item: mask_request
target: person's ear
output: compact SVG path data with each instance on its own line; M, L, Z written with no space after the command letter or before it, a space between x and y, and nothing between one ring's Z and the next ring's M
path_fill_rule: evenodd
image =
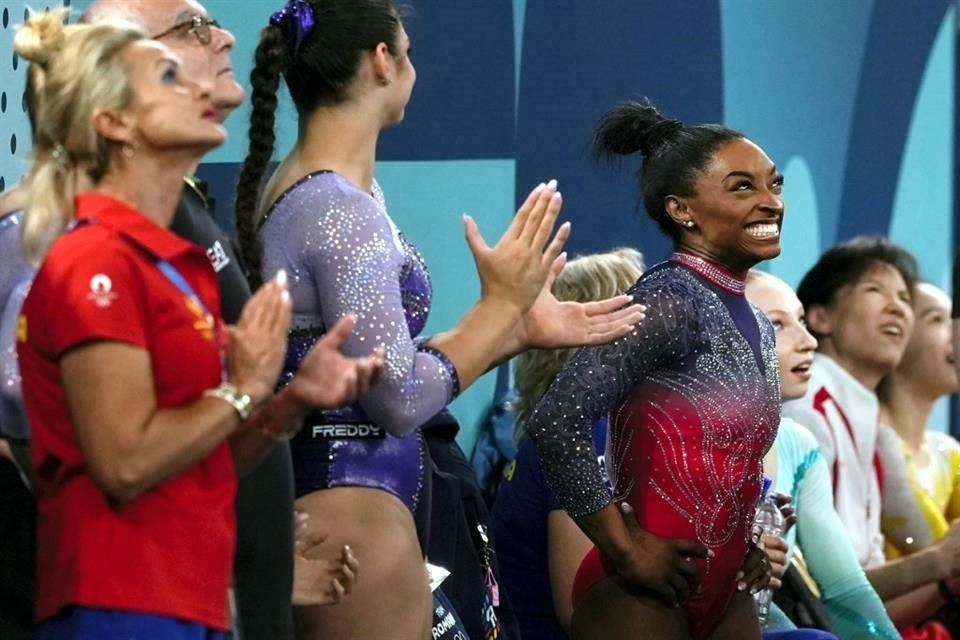
M805 310L805 317L807 326L814 335L818 337L825 337L832 334L832 318L827 307L819 304L814 304Z
M108 108L96 108L92 117L92 124L95 131L102 137L109 141L124 146L135 146L135 119L126 111Z
M697 223L693 216L689 204L685 198L673 195L667 195L664 201L665 209L667 213L674 222L685 229L691 230L696 227Z
M374 79L381 85L388 85L392 81L395 71L393 55L390 51L386 43L381 42L369 53L371 60L372 70Z

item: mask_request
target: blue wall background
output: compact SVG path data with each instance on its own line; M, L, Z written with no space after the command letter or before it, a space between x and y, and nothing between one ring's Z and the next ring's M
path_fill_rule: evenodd
M953 229L955 8L949 0L888 0L769 2L763 0L637 1L633 0L413 0L408 21L419 77L405 124L383 135L378 172L392 215L422 249L433 269L437 300L428 330L442 330L456 321L478 294L478 285L462 234L460 212L473 213L491 242L505 226L518 199L536 182L556 176L565 195L564 217L573 222L572 252L598 251L625 244L639 247L651 262L663 256L668 246L638 206L633 164L599 167L589 157L590 130L600 115L619 100L647 95L666 112L689 121L722 121L747 133L761 144L785 172L787 205L783 254L767 268L795 284L824 248L858 233L886 233L916 253L927 279L948 288ZM0 178L8 184L23 174L27 152L21 102L23 79L6 36L0 44ZM275 7L260 0L206 0L205 5L240 41L234 59L239 78L247 78L257 33ZM246 112L242 109L229 121L230 141L210 156L201 173L213 182L225 223L237 164L244 155ZM453 408L465 427L459 440L469 450L493 389L490 376L458 399ZM280 149L288 148L295 135L295 114L287 102L280 114ZM22 16L24 3L0 0L7 32ZM935 415L934 427L948 426L945 405Z

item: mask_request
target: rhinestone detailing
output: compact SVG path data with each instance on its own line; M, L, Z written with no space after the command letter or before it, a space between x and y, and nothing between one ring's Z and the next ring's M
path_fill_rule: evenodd
M315 340L343 315L352 314L357 318L354 330L343 346L343 352L353 356L366 355L379 345L385 348L385 368L378 382L362 396L354 412L393 434L409 433L444 408L452 398L455 385L453 365L441 353L418 350L412 339L422 331L429 315L432 293L428 271L421 255L396 227L385 210L382 192L375 183L371 194L361 191L337 173L320 171L299 181L276 201L261 229L264 248L264 274L271 274L281 267L288 271L294 316L290 348L283 375L289 380ZM343 412L335 412L336 420L343 419Z
M670 256L670 260L683 265L695 271L711 282L729 292L740 295L744 295L745 289L745 279L737 276L717 265L699 256L683 252L675 252Z

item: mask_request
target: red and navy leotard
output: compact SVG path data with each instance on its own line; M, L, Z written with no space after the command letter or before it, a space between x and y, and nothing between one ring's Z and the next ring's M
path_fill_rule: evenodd
M780 417L779 369L772 326L744 297L744 280L699 257L679 253L648 270L628 292L648 308L646 317L631 334L611 344L580 349L566 364L540 402L530 422L530 431L537 442L549 482L564 508L575 517L597 512L614 499L630 502L642 528L658 536L699 540L716 552L712 560L700 562L701 588L686 604L693 638L705 638L720 620L735 590L735 575L743 563L761 485L763 455L772 444ZM611 495L596 464L592 446L592 424L607 411L611 416L607 461L615 496ZM595 550L583 563L576 583L581 593L608 574Z

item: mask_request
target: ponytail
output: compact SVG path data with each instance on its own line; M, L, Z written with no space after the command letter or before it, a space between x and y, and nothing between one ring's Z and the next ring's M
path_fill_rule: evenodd
M641 153L643 160L639 176L644 208L664 233L677 241L682 233L680 225L671 218L666 209L666 198L670 195L688 197L694 195L697 176L706 170L717 148L723 144L734 139L744 138L743 134L721 125L709 124L687 126L678 120L664 117L650 101L621 103L604 116L597 124L593 146L595 155L600 158Z
M30 185L27 195L26 211L21 232L24 257L32 263L39 264L49 247L58 236L65 231L74 216L74 199L76 195L76 171L65 163L65 159L50 153L41 152L36 155L30 174Z

